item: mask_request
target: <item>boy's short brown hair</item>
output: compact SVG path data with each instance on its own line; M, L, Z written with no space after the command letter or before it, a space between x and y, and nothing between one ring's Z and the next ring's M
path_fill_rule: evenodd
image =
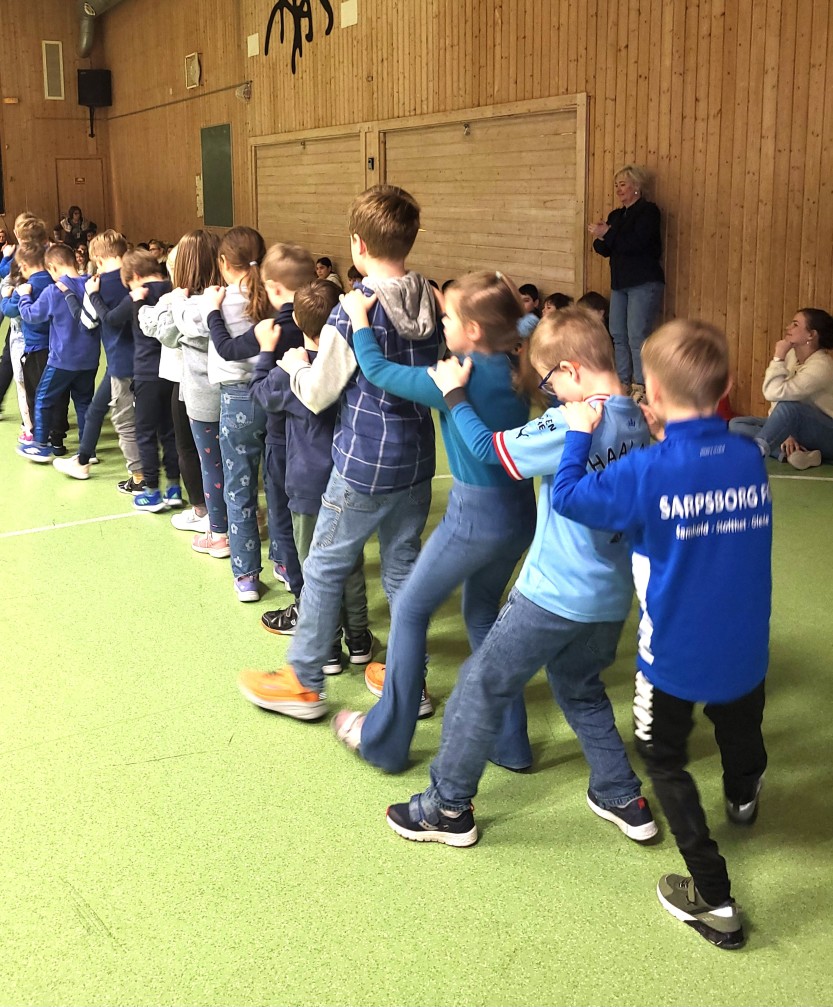
M278 243L271 246L266 253L261 264L261 277L264 282L271 281L280 283L287 289L293 292L316 279L315 262L310 252L300 245L283 243Z
M350 236L357 234L364 242L371 257L384 260L404 260L411 251L420 227L420 207L414 198L404 189L390 185L377 185L368 189L355 198L350 208L348 225Z
M88 250L90 257L97 260L102 260L106 258L122 258L127 250L127 241L121 233L113 229L108 229L96 235L90 240Z
M691 406L701 411L713 411L726 391L729 383L729 352L725 334L717 327L704 321L677 319L663 325L643 344L641 356L644 370L652 375L675 403L685 406Z
M327 280L316 280L297 289L294 298L294 312L298 326L305 336L317 341L323 327L339 300L339 291L333 283Z
M75 269L77 265L74 250L64 243L57 243L50 246L44 253L44 263L47 268L52 267L63 267Z
M556 367L562 360L585 366L588 370L598 373L615 372L614 356L610 337L602 321L585 308L570 306L544 316L534 329L529 344L529 359L537 370L544 372Z
M39 242L32 242L26 241L20 243L15 253L15 260L18 264L23 265L31 270L44 269L44 246Z
M122 282L126 287L129 281L135 276L144 279L156 276L163 276L165 266L160 265L155 256L146 249L135 249L125 253L122 258L121 275Z

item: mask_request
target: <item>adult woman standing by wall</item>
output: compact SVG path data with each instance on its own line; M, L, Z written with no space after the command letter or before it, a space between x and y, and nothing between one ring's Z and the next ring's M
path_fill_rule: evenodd
M648 179L644 170L634 165L626 165L614 175L615 193L622 207L612 211L605 222L600 220L587 228L594 237L593 247L598 254L610 259L611 277L611 292L609 318L610 330L614 343L617 374L636 402L646 401L641 359L641 346L654 329L664 293L664 275L660 260L662 253L660 212L657 206L643 198Z
M764 454L784 460L800 470L820 465L822 461L833 462L833 360L827 351L833 349L833 317L823 309L805 308L799 310L787 326L785 334L775 345L772 359L764 375L763 392L765 399L773 404L767 418L739 417L730 421L730 430L754 438Z

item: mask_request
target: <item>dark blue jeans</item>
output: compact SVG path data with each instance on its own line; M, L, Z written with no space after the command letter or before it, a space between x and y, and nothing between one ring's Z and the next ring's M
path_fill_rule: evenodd
M109 371L107 371L102 379L95 392L86 415L84 433L79 446L79 454L94 456L104 420L109 410L111 397L111 385Z
M75 406L78 426L79 437L83 435L87 410L93 398L96 370L72 371L57 368L47 365L42 374L35 397L35 409L33 437L36 444L44 445L47 439L55 405L68 391Z
M454 482L443 519L425 545L411 573L395 599L387 650L385 682L381 699L369 712L361 730L361 757L388 772L400 772L407 766L409 747L416 727L425 670L424 656L430 617L458 586L462 585L462 610L472 653L483 643L500 610L503 592L518 562L532 540L537 518L532 482L504 487L477 487ZM526 768L532 762L522 690L507 706L491 759L513 769Z
M780 446L790 435L806 450L820 450L824 462L833 462L833 419L813 404L802 402L783 401L776 404L767 418L749 417L736 417L729 422L729 431L754 438L764 454L780 459L784 456Z
M300 595L303 585L302 571L294 539L292 517L289 507L289 501L285 490L286 470L286 445L285 440L281 443L268 442L265 446L265 464L264 487L267 500L268 526L270 543L269 557L272 562L285 567L290 590L297 599Z
M228 521L227 510L224 498L224 469L220 449L219 430L220 426L219 422L199 421L191 419L190 424L194 440L198 450L205 503L208 513L211 533L226 535L228 531Z
M504 710L538 669L544 666L555 698L579 741L590 768L590 787L601 807L622 806L640 794L641 782L631 767L615 722L613 711L600 675L614 661L623 623L576 623L540 608L514 588L481 648L464 663L444 716L440 751L431 766L431 785L416 799L428 820L435 820L437 809L464 810L469 806L500 731Z

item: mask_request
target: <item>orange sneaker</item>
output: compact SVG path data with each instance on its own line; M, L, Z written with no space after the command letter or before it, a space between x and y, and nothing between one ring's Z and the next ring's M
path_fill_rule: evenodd
M327 714L327 705L323 692L310 691L300 683L291 665L287 665L273 672L264 672L253 670L244 670L238 678L238 688L245 698L261 708L302 720L318 720Z
M384 663L378 662L371 662L366 665L364 677L367 689L374 695L378 697L382 696L385 678L386 667Z
M374 695L381 698L385 681L386 665L379 662L370 662L365 668L365 681L367 689ZM424 680L418 715L418 719L423 719L432 716L434 712L433 702L427 691L427 684Z

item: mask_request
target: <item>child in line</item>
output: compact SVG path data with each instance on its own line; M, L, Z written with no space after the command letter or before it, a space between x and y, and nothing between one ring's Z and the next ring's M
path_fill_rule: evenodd
M518 287L524 311L523 317L519 320L517 328L519 337L523 340L529 339L534 331L541 317L540 307L540 294L536 285L530 283L526 283Z
M336 404L315 415L291 392L289 373L275 366L275 350L283 335L282 326L266 319L255 330L262 351L250 386L252 396L267 411L267 417L276 412L286 416L286 487L298 558L302 567L308 555L322 500L333 467L332 446L338 411ZM350 664L367 664L372 654L372 635L369 630L363 556L362 552L345 582L343 597L343 619ZM321 331L339 300L339 292L333 283L317 280L295 291L293 316L304 334L304 346L311 361L315 359ZM300 596L287 609L265 612L260 622L267 631L286 636L293 636L298 619ZM331 652L322 668L326 675L342 671L341 627L339 629ZM272 306L281 308L280 298L276 296Z
M278 317L288 345L302 346L303 335L291 319L293 291L316 277L312 255L298 245L277 244L266 253L262 237L254 229L239 227L227 232L220 245L220 270L228 286L211 288L203 296L204 320L210 332L209 378L222 384L220 432L222 457L226 468L225 494L230 524L231 559L236 596L242 603L260 600L261 547L257 519L258 479L261 461L265 453L264 487L267 497L270 555L277 578L300 590L300 576L285 488L286 418L277 412L268 416L250 394L249 385L260 350L252 325L273 315L273 302L282 304Z
M199 295L219 279L218 258L219 238L211 232L200 229L184 235L177 244L173 267L174 290L162 298L156 308L140 307L139 322L144 332L160 340L163 346L180 350L182 358L181 396L197 451L204 505L192 500L192 507L171 519L175 528L193 532L192 549L219 558L229 558L228 517L223 494L224 474L219 442L220 414L220 386L210 382L208 375L208 348L210 340L202 320L202 306Z
M18 287L20 316L26 324L49 322L49 349L47 363L37 387L35 399L33 441L31 445L18 447L18 453L32 461L41 463L53 461L54 447L46 443L53 410L62 397L69 393L75 406L79 437L83 435L86 413L92 399L100 352L100 340L97 332L91 332L72 317L62 292L54 283L59 280L78 277L73 250L64 244L49 246L44 255L44 264L53 282L35 302L32 298L32 286L28 283Z
M129 479L117 484L121 492L142 492L143 478L135 430L135 415L131 385L134 353L131 319L115 326L98 320L84 285L76 280L63 292L72 315L90 330L100 326L100 336L105 352L107 367L87 413L84 433L77 456L53 462L54 467L70 477L82 480L89 479L91 462L95 456L103 422L108 410L129 475ZM114 308L130 295L121 280L122 257L126 251L126 242L119 232L109 229L91 239L90 250L100 280L99 293L107 308Z
M120 278L131 294L116 306L108 309L100 293L100 276L92 277L85 286L97 317L105 324L120 328L127 319L131 321L134 347L133 380L136 437L145 485L143 490L133 496L133 503L137 510L152 513L182 506L179 466L171 410L172 382L160 377L159 370L161 347L158 341L145 335L139 326L138 311L142 304L152 306L173 287L150 252L138 249L124 253ZM159 487L159 449L160 443L168 485L163 495Z
M532 480L516 481L498 468L474 459L450 418L448 407L427 369L404 366L386 360L368 325L367 311L376 301L357 290L341 299L353 327L353 345L360 368L369 381L392 393L438 410L453 481L445 517L423 548L407 582L395 598L385 664L370 663L364 676L369 690L382 699L365 715L343 710L332 720L336 736L365 760L391 773L405 770L418 717L433 712L424 682L426 641L430 617L458 586L462 585L462 609L471 650L478 650L499 613L504 589L533 536L535 525L535 498ZM445 295L444 334L449 351L472 361L472 376L467 390L474 409L492 431L524 425L529 418L529 399L517 390L517 367L509 355L515 348L522 308L515 284L498 272L477 272L462 277ZM508 707L490 760L514 771L526 770L532 761L524 700L521 692Z
M656 890L663 908L718 947L732 950L745 943L739 910L732 897L726 864L710 834L696 786L686 768L694 705L704 703L704 714L712 721L722 763L726 813L731 823L744 826L754 822L767 758L761 731L768 652L771 593L772 508L765 465L756 444L729 431L715 409L730 385L726 336L708 323L678 320L660 327L641 348L650 408L666 427L661 445L630 455L603 471L587 472L594 431L604 415L574 403L565 408L570 428L551 497L556 512L595 528L622 532L631 542L634 579L641 607L634 714L637 744L690 876L662 875Z
M440 751L431 766L429 787L409 802L388 807L387 822L398 835L410 840L439 842L458 847L474 845L478 836L471 803L500 728L504 710L538 669L545 665L552 690L591 767L587 803L596 815L615 824L630 840L643 841L655 836L657 827L626 754L601 676L613 661L633 594L627 545L619 535L593 531L552 512L549 492L561 457L568 427L562 412L553 408L519 429L495 434L480 421L462 392L471 371L471 363L450 359L437 366L436 378L462 438L479 459L501 464L514 480L542 476L535 536L515 587L481 647L464 663L444 716ZM602 469L649 443L648 430L639 408L622 394L609 338L600 323L580 308L567 308L541 321L529 346L530 362L543 379L539 386L560 400L605 403L603 421L594 435L589 464Z
M344 309L339 306L321 332L318 355L311 365L303 350L287 352L280 364L290 373L292 390L314 414L342 400L333 443L334 467L323 498L310 551L304 566L304 583L298 622L288 655L289 664L274 673L243 672L238 683L243 695L255 704L304 721L318 719L326 714L322 669L337 631L344 585L370 535L379 533L383 585L391 604L415 563L431 501L431 480L435 469L434 428L429 409L381 391L356 370L352 326ZM405 190L383 184L358 195L350 208L349 225L353 263L368 278L362 289L379 297L370 320L386 358L422 368L434 364L439 356L441 335L434 295L426 279L406 269L405 261L418 234L420 217L418 204Z
M18 443L23 444L32 443L32 420L27 401L23 373L22 359L25 349L25 339L18 309L15 307L13 313L7 315L15 289L23 280L18 266L14 262L8 277L3 278L0 290L0 313L7 317L9 325L8 343L13 382L15 386L21 423Z
M543 316L562 309L569 306L573 303L573 298L566 294L559 292L554 292L544 299L541 305L541 312Z

